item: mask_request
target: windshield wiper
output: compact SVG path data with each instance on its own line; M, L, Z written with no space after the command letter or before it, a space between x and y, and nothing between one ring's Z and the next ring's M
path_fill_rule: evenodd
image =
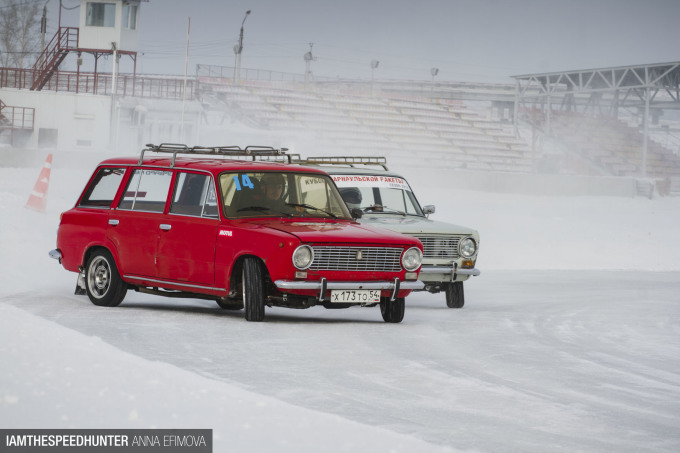
M375 204L375 205L370 206L363 208L363 212L364 211L382 212L386 209L403 216L406 216L406 213L402 211L395 209L389 207L384 205Z
M307 204L287 203L285 203L289 206L297 207L301 207L314 210L325 213L333 218L337 218L338 217L334 214L330 212L320 208Z

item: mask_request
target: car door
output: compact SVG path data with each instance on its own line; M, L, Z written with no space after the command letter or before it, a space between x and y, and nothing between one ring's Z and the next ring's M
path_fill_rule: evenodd
M173 171L158 169L138 168L133 170L125 190L116 208L109 215L107 234L109 238L116 245L120 270L124 277L140 276L149 277L155 277L157 273L156 266L156 255L159 235L161 231L163 214L167 201Z
M160 232L157 250L157 269L159 279L202 285L212 285L214 281L215 247L219 219L214 181L210 174L204 173L179 171L176 175L168 214L163 216L163 227Z

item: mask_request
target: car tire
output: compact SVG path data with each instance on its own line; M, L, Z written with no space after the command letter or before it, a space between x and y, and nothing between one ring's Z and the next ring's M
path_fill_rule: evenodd
M464 305L464 291L463 282L452 282L447 284L445 290L447 307L451 308L462 308Z
M260 322L264 320L265 314L265 305L264 280L261 267L257 258L248 257L243 261L242 280L242 288L243 302L245 314L245 320L253 322Z
M124 298L127 292L127 284L121 278L112 255L106 250L96 250L88 260L85 273L86 292L90 300L94 305L108 307L114 307L120 305Z
M385 297L381 298L380 307L381 314L384 321L390 323L399 323L403 320L405 311L405 298L397 298L393 301L388 298Z

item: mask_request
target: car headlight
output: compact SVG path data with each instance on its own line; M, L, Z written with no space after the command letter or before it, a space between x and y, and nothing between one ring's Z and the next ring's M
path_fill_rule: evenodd
M422 253L420 249L416 247L412 247L406 250L402 256L402 264L405 269L410 272L417 270L420 266L422 262Z
M294 252L292 258L294 266L299 269L303 270L308 268L312 264L314 257L313 249L307 245L300 245Z
M466 258L470 258L476 254L477 250L477 245L475 241L472 237L468 237L459 242L459 249L460 255Z

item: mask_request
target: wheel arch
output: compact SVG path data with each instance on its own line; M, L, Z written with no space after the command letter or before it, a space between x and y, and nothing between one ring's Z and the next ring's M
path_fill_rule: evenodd
M260 268L263 272L264 281L271 281L270 274L265 262L262 258L254 254L243 254L238 256L231 267L229 277L228 275L229 291L234 290L240 287L241 280L244 261L248 258L255 258L257 261Z
M84 250L80 266L84 269L92 255L97 251L101 250L106 251L112 256L115 265L122 278L122 271L119 262L118 256L116 252L115 248L107 244L98 243L94 243L87 246Z

